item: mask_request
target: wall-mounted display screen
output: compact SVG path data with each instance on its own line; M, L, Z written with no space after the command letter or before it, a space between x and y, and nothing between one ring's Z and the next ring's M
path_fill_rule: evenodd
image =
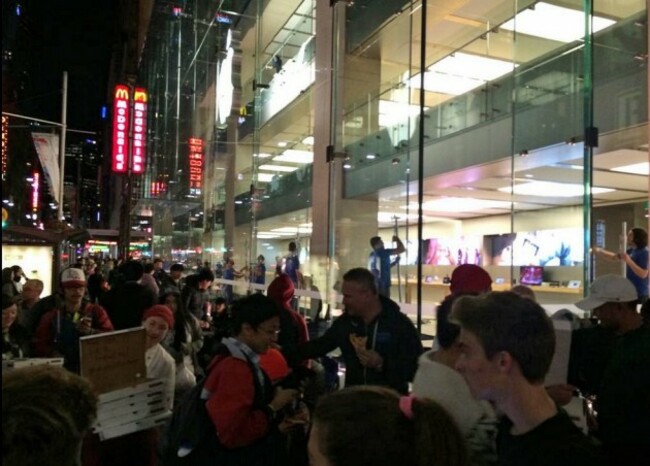
M431 238L423 241L422 248L423 265L452 265L469 264L482 265L483 261L483 236L461 236L456 238Z
M522 232L497 235L488 235L484 237L485 260L482 265L512 265L517 266L528 265L551 266L574 266L583 263L583 241L582 228L567 228L565 229L541 230L529 232Z

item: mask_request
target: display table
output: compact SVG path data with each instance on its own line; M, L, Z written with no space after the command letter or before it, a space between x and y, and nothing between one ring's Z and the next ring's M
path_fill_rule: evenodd
M583 290L581 287L577 288L573 288L545 285L540 286L529 286L536 293L537 301L541 304L571 304L579 300L583 295ZM439 282L423 283L422 284L422 303L433 304L440 303L449 293L449 284ZM404 302L416 302L417 282L409 280L406 284L402 280L402 298ZM492 283L492 291L504 291L508 290L512 287L507 284L498 284ZM391 291L391 296L394 300L398 299L399 293L397 287L397 282L393 280Z

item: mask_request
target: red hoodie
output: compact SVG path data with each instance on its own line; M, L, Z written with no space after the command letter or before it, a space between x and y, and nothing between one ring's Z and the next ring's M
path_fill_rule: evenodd
M284 351L291 351L300 344L309 340L308 332L305 320L301 315L293 310L291 304L294 294L294 285L288 274L282 273L272 281L267 290L267 296L279 305L281 309L281 331L278 338L278 344L282 347Z

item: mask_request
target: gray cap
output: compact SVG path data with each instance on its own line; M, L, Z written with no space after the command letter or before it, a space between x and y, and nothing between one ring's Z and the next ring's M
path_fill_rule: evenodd
M636 289L632 282L620 275L608 274L600 277L593 281L589 288L589 295L584 299L575 303L576 307L586 310L591 310L609 302L622 303L636 301L638 298Z

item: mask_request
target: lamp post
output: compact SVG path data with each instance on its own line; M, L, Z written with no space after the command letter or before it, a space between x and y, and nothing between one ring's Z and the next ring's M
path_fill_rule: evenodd
M61 125L61 134L59 140L60 145L59 150L60 163L59 190L58 220L62 221L64 218L63 214L64 194L65 161L65 156L67 121L67 102L68 80L68 75L66 70L63 73L62 102Z

